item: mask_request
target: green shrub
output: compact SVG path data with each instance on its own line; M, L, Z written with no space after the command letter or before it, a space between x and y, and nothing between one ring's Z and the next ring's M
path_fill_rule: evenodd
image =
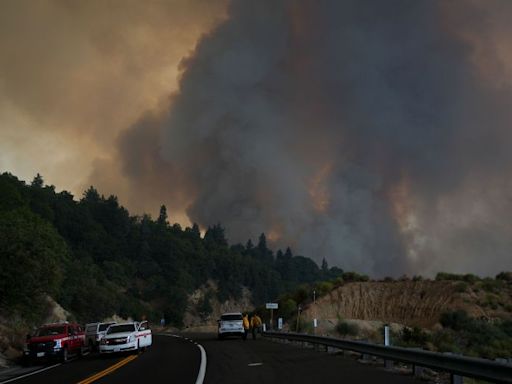
M331 292L334 287L333 283L327 281L323 281L323 282L318 283L315 288L317 293L317 297L323 296Z
M464 281L469 283L473 283L479 281L480 279L479 277L473 274L463 274L465 275L459 274L449 273L443 272L439 272L436 276L435 280L438 281Z
M496 279L499 280L505 281L508 283L512 283L512 272L510 271L502 271L504 272L500 272L497 276L496 274Z
M484 279L483 279L480 285L483 290L490 293L498 293L505 287L505 283L504 280L500 280L500 279L496 280L491 278L486 278Z
M441 325L446 328L450 328L454 330L460 330L465 329L469 327L471 323L471 319L468 315L466 311L462 310L459 310L451 312L446 312L441 315L440 320Z
M340 320L336 326L336 330L340 335L347 336L347 335L352 336L356 336L359 332L359 328L357 324L348 322L343 320Z
M279 307L278 311L279 316L285 318L283 319L287 320L293 317L297 314L297 304L293 299L289 298L288 299L284 299L280 301L279 302Z
M426 343L431 341L431 336L426 332L418 327L408 328L410 327L405 327L401 333L401 339L406 345L411 346L424 346Z
M362 275L355 272L344 272L342 275L343 280L349 282L364 282L369 281L369 277L366 275Z
M302 333L313 333L313 329L314 329L312 322L313 321L307 321L301 318L299 321L298 325L298 329L295 331ZM297 327L297 321L295 324L295 327Z
M469 286L467 282L458 282L455 286L455 291L459 293L464 293L468 291Z

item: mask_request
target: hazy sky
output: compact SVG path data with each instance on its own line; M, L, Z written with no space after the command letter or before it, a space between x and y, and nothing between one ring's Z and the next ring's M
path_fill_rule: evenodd
M116 194L132 213L155 212L166 203L172 220L185 225L193 221L204 227L221 221L231 241L244 241L265 231L274 246L291 245L295 251L320 261L324 256L330 264L375 275L430 274L440 270L489 274L512 268L512 145L512 47L512 2L505 0L435 0L229 1L187 0L137 1L5 0L0 2L0 168L29 181L39 171L46 182L79 195L91 183L103 194Z

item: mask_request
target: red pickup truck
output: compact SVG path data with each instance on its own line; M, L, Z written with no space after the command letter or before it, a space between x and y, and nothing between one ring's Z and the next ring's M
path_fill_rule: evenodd
M57 358L66 363L72 355L82 355L85 345L85 336L83 328L76 323L61 323L47 324L38 328L34 334L27 337L24 355L25 362L29 364L37 360L41 360L51 358Z

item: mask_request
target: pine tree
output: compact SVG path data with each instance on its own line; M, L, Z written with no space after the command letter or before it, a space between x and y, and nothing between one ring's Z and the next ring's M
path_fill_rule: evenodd
M167 226L168 224L168 219L167 210L165 205L162 205L160 208L159 216L157 220L157 223L161 226Z
M43 177L38 173L37 173L33 180L31 184L32 187L41 188L43 187L44 183Z
M325 258L322 259L321 269L324 274L326 274L330 271L329 270L328 264Z

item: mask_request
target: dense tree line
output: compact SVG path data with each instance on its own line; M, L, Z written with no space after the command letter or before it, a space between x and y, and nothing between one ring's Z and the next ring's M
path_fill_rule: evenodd
M44 312L43 297L49 294L81 321L96 320L116 313L122 316L157 318L164 316L176 325L181 324L187 301L187 295L210 279L217 282L219 288L216 293L220 300L240 296L243 285L251 291L256 305L276 298L285 291L303 284L335 277L343 272L338 268L329 268L325 260L320 269L313 260L300 256L294 256L289 248L275 254L268 246L263 233L255 244L250 240L245 244L230 245L220 223L209 227L203 237L197 224L183 229L178 223L171 226L165 206L161 207L158 218L154 219L148 215L132 216L119 203L115 196L103 197L91 186L78 201L67 191L56 193L54 186L47 186L39 174L29 185L7 172L0 176L0 311L35 319ZM209 297L200 304L204 311L209 309Z

